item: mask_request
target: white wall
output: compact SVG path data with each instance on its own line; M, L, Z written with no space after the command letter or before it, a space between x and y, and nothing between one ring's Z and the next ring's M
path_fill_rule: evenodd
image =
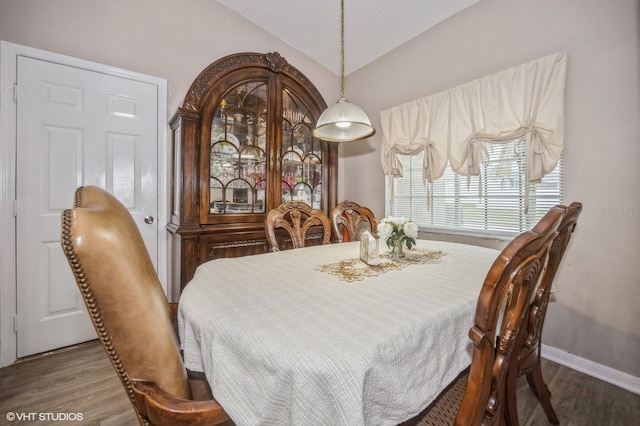
M449 88L558 51L568 52L566 100L565 202L580 201L585 205L577 229L556 280L559 291L550 306L543 336L545 344L640 378L640 264L638 260L640 253L640 144L640 2L633 0L604 1L600 0L483 0L347 77L346 83L351 101L363 107L379 130L379 112L393 106ZM362 145L344 145L344 197L368 204L380 218L384 212L383 180L379 148L382 136L378 134Z
M0 0L0 39L16 43L164 78L169 81L168 117L173 115L193 81L206 66L225 55L241 52L256 52L263 53L277 51L310 79L328 100L339 95L339 78L330 71L214 0L108 0L61 0L51 1L29 0Z

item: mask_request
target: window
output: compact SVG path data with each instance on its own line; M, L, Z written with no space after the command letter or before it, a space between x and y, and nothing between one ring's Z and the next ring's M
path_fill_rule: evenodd
M511 236L532 228L550 208L562 202L562 157L553 171L545 176L540 183L529 185L529 211L525 214L525 159L524 142L519 139L503 144L486 144L488 157L482 167L481 176L469 178L455 174L448 165L443 176L435 182L426 184L422 180L423 155L400 156L404 169L404 176L400 178L387 177L385 188L386 215L407 217L416 222L422 231L450 233L485 236ZM390 185L394 185L392 198Z

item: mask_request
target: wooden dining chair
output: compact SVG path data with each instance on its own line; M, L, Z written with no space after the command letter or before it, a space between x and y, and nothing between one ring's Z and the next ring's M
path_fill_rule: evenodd
M504 424L506 417L505 396L507 373L519 331L525 324L533 290L546 265L549 251L564 213L561 208L552 208L532 231L527 231L514 238L502 251L492 265L482 285L477 303L474 324L468 333L472 343L472 361L468 371L457 378L413 423L419 426L439 426L446 425L467 426Z
M61 243L99 338L127 394L142 425L217 425L229 422L229 417L217 401L212 398L206 381L189 380L181 355L180 346L174 327L170 308L138 228L128 210L113 196L106 191L94 186L86 186L76 189L74 207L63 212Z
M532 301L526 326L522 330L518 340L507 383L508 413L510 426L517 426L519 423L517 415L516 390L516 381L518 377L526 376L528 384L539 401L550 423L558 425L559 420L551 404L549 390L543 379L541 363L541 345L542 331L553 282L582 210L582 203L575 202L567 207L557 206L566 210L564 217L558 229L558 234L550 249L548 264Z
M332 229L335 239L338 243L353 241L357 240L361 231L368 230L375 233L377 224L375 217L370 209L351 201L346 200L337 204L330 214L332 225Z
M265 222L265 228L270 246L272 251L278 251L286 245L292 246L293 249L305 247L306 245L329 244L331 235L331 229L328 217L322 210L314 209L305 203L300 201L289 201L282 204L268 213ZM281 248L275 231L280 228L285 230L290 240L283 243ZM312 228L317 226L321 227L318 232L310 232ZM309 240L313 241L309 244Z

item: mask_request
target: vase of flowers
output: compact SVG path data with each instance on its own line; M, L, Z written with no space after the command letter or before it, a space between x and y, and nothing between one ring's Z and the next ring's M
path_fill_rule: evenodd
M379 238L385 240L387 245L390 249L389 257L395 259L404 257L404 245L410 250L416 243L415 239L418 237L418 228L415 223L403 217L390 217L380 220L377 227Z

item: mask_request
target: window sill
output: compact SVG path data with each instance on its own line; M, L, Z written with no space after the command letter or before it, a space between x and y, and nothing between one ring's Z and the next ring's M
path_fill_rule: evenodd
M419 227L419 235L421 238L444 241L468 244L497 249L501 249L518 234L511 234L513 233L495 234L490 235L467 230L440 229L436 228Z

